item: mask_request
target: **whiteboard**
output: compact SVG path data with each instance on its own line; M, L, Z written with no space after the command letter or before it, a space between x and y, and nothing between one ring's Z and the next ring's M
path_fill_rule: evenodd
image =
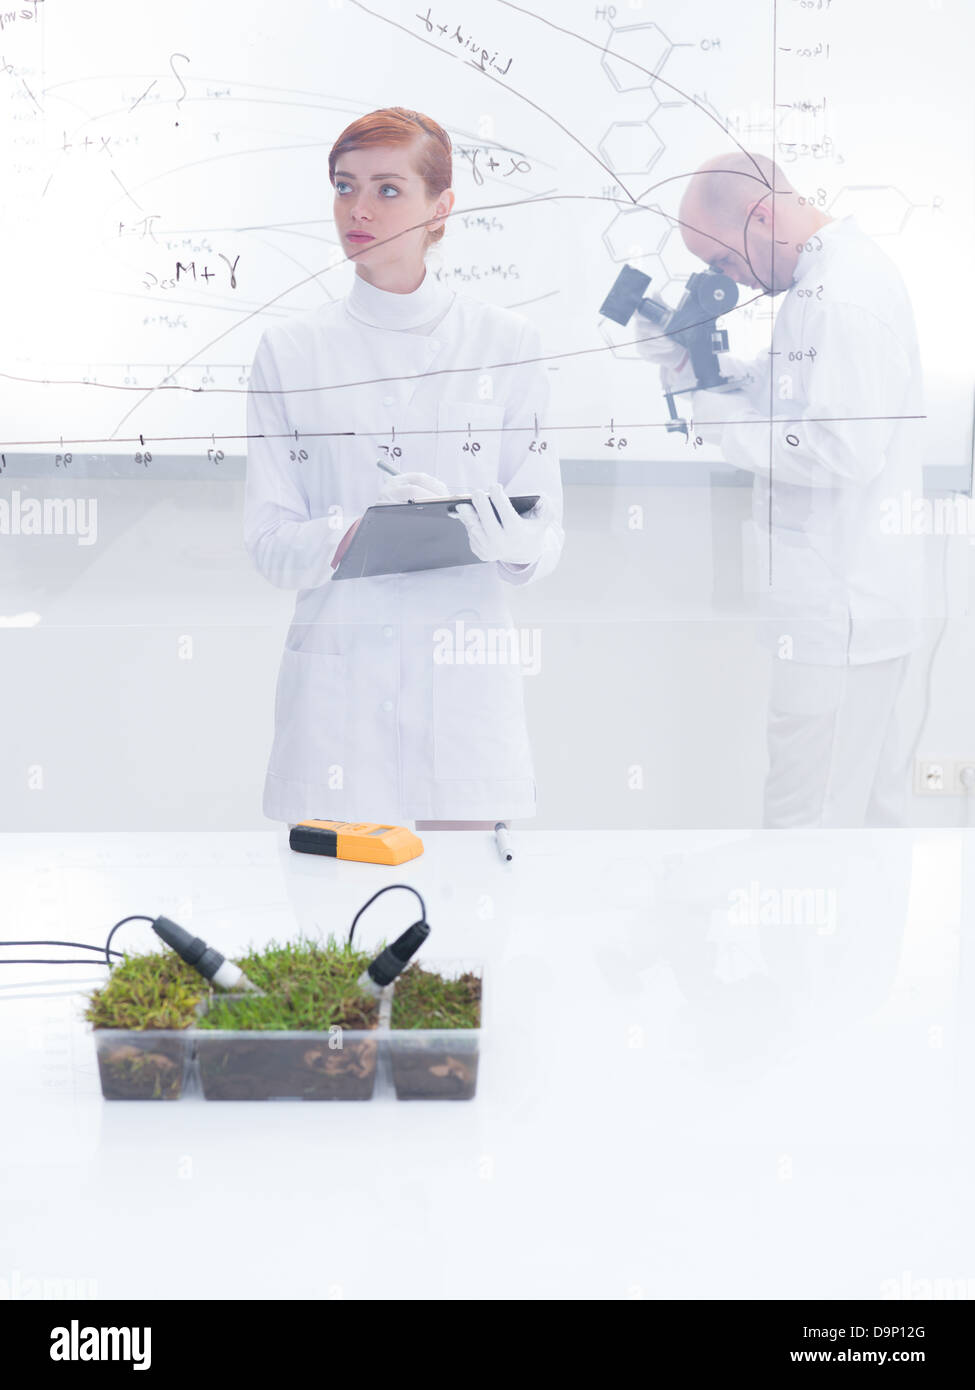
M339 131L360 114L394 103L429 113L454 141L455 209L429 269L456 288L528 315L541 330L552 387L549 424L564 459L687 459L689 442L662 429L666 411L655 372L597 310L624 262L650 273L654 292L676 304L686 275L702 266L684 248L674 219L687 176L701 160L738 146L775 155L793 182L834 216L851 212L897 261L913 296L927 381L928 461L961 465L971 460L972 386L970 252L975 231L969 66L975 15L961 0L755 0L601 4L544 0L532 4L301 0L279 7L248 0L30 1L0 12L0 91L5 269L0 468L26 455L51 474L89 455L118 455L149 476L176 455L198 462L201 475L246 452L245 399L251 357L264 327L347 294L353 273L334 231L326 157ZM743 290L740 307L722 321L737 355L768 348L771 305Z

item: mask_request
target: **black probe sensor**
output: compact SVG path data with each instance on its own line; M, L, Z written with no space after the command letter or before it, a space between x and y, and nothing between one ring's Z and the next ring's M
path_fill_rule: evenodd
M390 884L379 890L357 912L350 929L349 944L352 944L356 924L363 913L382 894L396 888L402 888L413 893L418 899L421 909L421 919L413 924L371 962L358 980L359 988L375 997L379 997L385 987L398 977L413 956L425 942L431 930L426 920L425 904L421 894L409 885L401 884Z

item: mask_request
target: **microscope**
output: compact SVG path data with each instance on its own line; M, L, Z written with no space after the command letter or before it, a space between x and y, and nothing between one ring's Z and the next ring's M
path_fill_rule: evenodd
M668 432L688 433L688 423L679 416L674 403L674 396L699 389L720 387L729 384L729 379L721 374L716 354L729 350L727 330L715 328L715 319L735 309L738 299L737 284L727 276L712 270L692 274L688 277L684 294L676 308L672 309L660 302L644 296L652 277L627 264L619 273L599 312L624 327L635 311L688 350L696 381L694 385L677 392L664 392L670 418L666 427Z

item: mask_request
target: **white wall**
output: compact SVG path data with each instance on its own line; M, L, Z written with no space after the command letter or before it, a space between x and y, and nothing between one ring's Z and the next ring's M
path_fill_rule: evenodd
M264 825L260 804L277 666L294 596L271 587L253 571L240 543L241 484L91 480L73 488L98 498L99 544L84 548L70 536L5 537L0 559L4 618L35 611L37 626L0 631L6 736L0 747L0 830L69 829L258 828ZM737 583L736 541L749 493L723 480L713 485L573 484L566 487L567 543L562 565L548 581L511 593L516 624L541 630L541 667L525 684L539 791L538 827L619 826L747 827L760 824L768 668ZM952 614L934 667L930 716L921 752L956 759L975 755L975 626L972 619L972 548L962 536L952 540L948 575ZM915 824L958 824L960 801L914 799ZM940 540L930 542L932 637L939 629ZM928 662L922 651L912 674L911 712L918 717ZM14 482L23 493L70 495L70 488L24 478ZM645 506L643 532L626 528L627 508L635 501ZM627 786L634 764L643 767L643 790Z

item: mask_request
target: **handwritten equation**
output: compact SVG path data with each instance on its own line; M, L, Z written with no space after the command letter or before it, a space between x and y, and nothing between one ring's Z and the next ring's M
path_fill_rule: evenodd
M485 72L490 66L503 75L507 75L512 65L513 60L510 56L502 67L498 62L498 50L491 54L490 49L481 47L480 43L462 33L460 23L456 25L453 33L448 36L449 24L440 24L432 19L431 6L424 15L416 14L415 18L423 24L427 33L436 32L454 42L464 49L473 52L476 56L468 60L474 66Z

